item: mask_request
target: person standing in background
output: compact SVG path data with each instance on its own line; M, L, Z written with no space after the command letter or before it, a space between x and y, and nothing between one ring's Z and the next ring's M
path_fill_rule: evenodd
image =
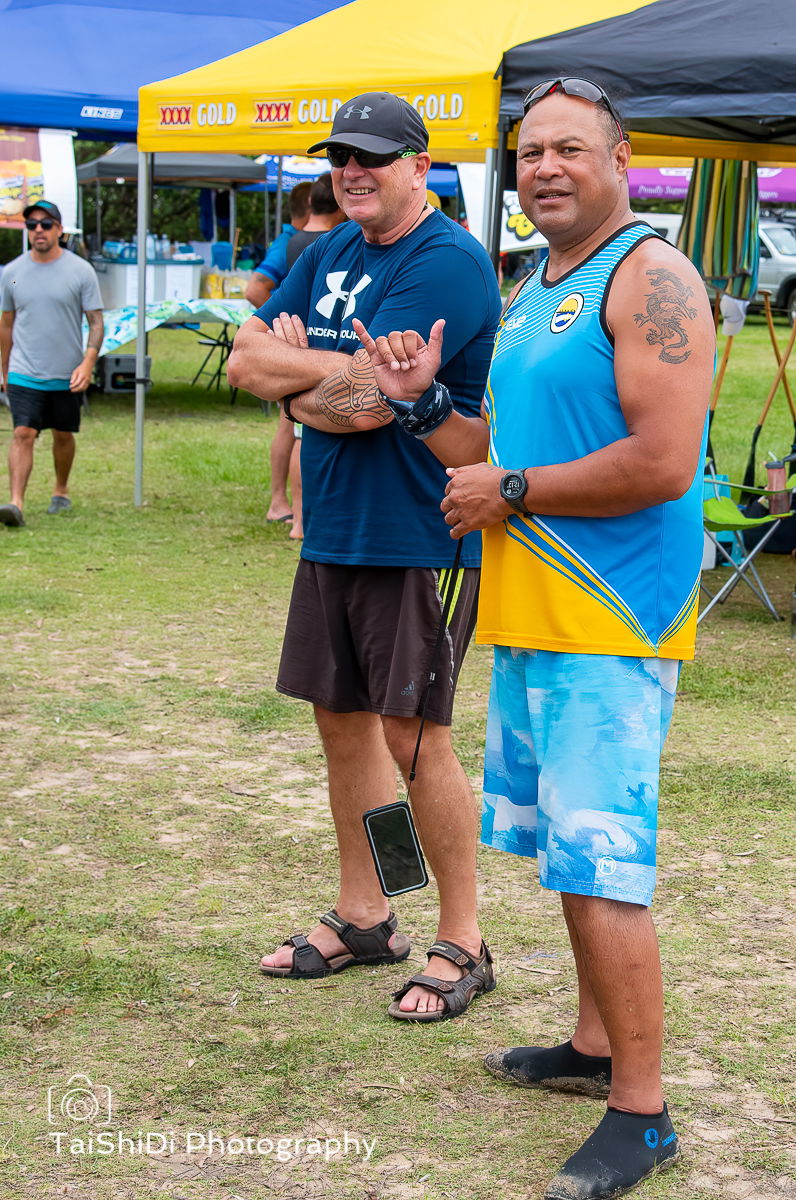
M263 260L253 273L244 297L256 308L261 307L282 283L288 271L286 255L289 242L306 224L310 216L309 203L312 181L303 181L295 186L290 193L288 201L290 221L283 225L281 232L271 243ZM271 496L266 516L269 522L293 522L294 514L287 492L288 474L294 439L292 424L280 412L277 428L270 447L271 485Z
M72 507L67 487L76 447L74 434L79 432L82 402L104 338L102 302L95 272L88 262L61 247L62 219L57 205L43 199L23 210L31 249L5 266L0 284L0 354L2 377L13 419L14 433L9 450L10 503L0 507L0 522L11 528L24 526L24 496L32 469L34 445L42 429L52 429L55 485L47 513L58 514ZM85 352L82 343L82 318L85 313L90 328Z

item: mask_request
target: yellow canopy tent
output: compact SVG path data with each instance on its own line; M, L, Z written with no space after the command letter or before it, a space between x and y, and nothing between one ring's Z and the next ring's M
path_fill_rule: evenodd
M510 125L499 120L501 85L496 75L506 52L533 37L534 41L658 5L636 0L572 0L566 8L538 0L492 4L476 0L405 0L397 7L386 0L359 0L249 49L190 72L143 87L139 92L139 245L145 241L148 154L159 151L215 151L286 154L301 153L327 133L336 110L346 99L362 91L385 89L404 96L422 113L430 133L430 151L438 160L487 161L491 192L483 208L494 224ZM633 150L639 155L748 157L751 145L632 133ZM136 503L141 503L144 384L136 387ZM768 146L765 150L782 162L796 158L796 146ZM139 312L144 313L145 272L139 272ZM139 344L136 375L141 381L145 359Z
M386 0L359 0L207 66L140 88L138 143L140 151L219 151L245 153L297 154L327 133L336 108L347 98L366 90L388 90L404 96L419 108L429 129L431 154L439 160L483 161L498 144L500 79L495 77L505 52L533 37L534 41L647 7L638 0L575 0L563 7L540 1L489 4L476 0L403 0L398 7ZM750 144L632 132L631 139L636 155L747 158L753 148L756 160L796 161L796 146L769 145L751 148Z
M597 20L631 12L643 6L638 0L575 0L563 7L543 1L491 4L473 0L404 0L397 6L387 0L358 1L217 62L139 89L138 147L145 152L177 150L286 154L304 153L309 145L327 133L338 105L355 94L370 90L388 90L404 96L419 109L430 131L430 151L437 160L480 161L498 144L499 79L495 77L505 50L533 35L541 38Z

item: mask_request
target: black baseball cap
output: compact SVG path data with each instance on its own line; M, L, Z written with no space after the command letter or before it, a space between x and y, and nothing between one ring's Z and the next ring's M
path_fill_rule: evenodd
M427 151L429 137L428 132L418 112L408 102L393 94L384 91L360 94L342 105L337 111L329 137L311 146L307 153L314 153L331 145L347 146L380 154L406 149L421 152Z
M60 224L63 224L61 213L57 205L46 200L41 200L27 206L23 211L23 219L27 219L33 211L38 210L42 211L48 214L56 221Z

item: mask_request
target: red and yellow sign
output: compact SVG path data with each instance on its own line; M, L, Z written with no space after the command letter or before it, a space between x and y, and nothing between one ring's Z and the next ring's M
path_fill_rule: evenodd
M38 132L19 128L2 128L0 132L0 228L22 228L24 223L22 216L23 210L32 203L43 198L44 188Z

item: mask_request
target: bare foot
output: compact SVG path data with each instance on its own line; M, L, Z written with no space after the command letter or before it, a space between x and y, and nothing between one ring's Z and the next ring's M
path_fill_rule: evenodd
M301 521L294 521L289 534L289 538L293 540L303 540L303 526Z
M431 1013L444 1010L447 1006L443 998L418 985L411 988L399 1003L400 1010L406 1012ZM444 980L456 981L465 974L465 970L447 959L434 955L428 961L428 965L423 969L423 973L432 977ZM479 939L478 948L474 950L465 945L472 957L477 960L481 953L481 943Z

